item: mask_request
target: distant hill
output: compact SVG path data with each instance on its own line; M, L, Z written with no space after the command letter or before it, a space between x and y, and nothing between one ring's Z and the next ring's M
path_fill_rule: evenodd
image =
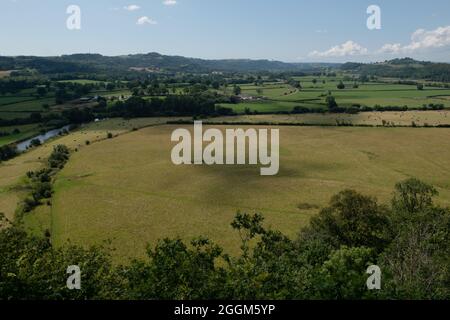
M325 68L334 68L339 66L339 64L322 63L287 63L278 61L241 59L211 60L173 56L162 55L158 53L150 53L146 54L139 54L109 57L98 54L83 54L65 55L58 57L37 57L29 56L7 57L0 57L0 70L30 68L35 69L44 74L55 73L89 72L114 71L123 71L132 69L150 69L171 72L189 72L194 73L211 72L215 71L220 72L257 72L261 71L284 72L309 71L319 71Z
M348 62L344 64L328 63L287 63L279 61L267 60L234 59L212 60L164 55L156 53L116 56L105 56L98 54L77 54L52 57L19 56L15 57L0 57L0 70L14 70L33 69L42 74L102 73L107 74L121 74L139 71L172 73L177 72L199 73L222 72L303 72L307 73L320 72L326 69L340 70L359 74L373 75L380 77L390 77L404 79L424 79L435 81L450 82L450 64L419 61L409 58L405 58L369 64Z
M391 77L403 79L422 79L440 82L450 82L450 64L444 63L438 63L422 61L417 61L410 58L403 58L383 62L370 64L354 63L346 63L341 66L341 70L353 72L360 74L372 75L382 77Z

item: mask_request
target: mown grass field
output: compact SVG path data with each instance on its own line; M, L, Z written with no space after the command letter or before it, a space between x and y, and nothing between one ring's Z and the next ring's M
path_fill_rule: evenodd
M325 108L325 97L330 90L340 106L347 107L357 104L373 107L376 105L385 106L407 106L410 108L417 108L421 107L425 104L443 104L445 107L450 108L450 89L444 89L426 86L423 90L418 90L415 85L408 85L389 83L380 83L372 82L363 84L359 83L359 88L353 88L354 81L344 81L346 88L342 90L337 89L337 85L343 79L339 78L317 77L316 78L308 76L295 78L302 84L302 89L298 90L287 84L281 83L272 83L261 86L249 85L241 85L242 94L257 97L264 97L266 100L251 102L246 102L235 105L225 105L233 108L236 112L243 113L247 107L252 111L269 112L291 111L296 106L301 106L311 108ZM317 80L316 84L312 83L313 79Z
M332 195L346 188L352 188L385 201L390 199L394 184L409 177L416 177L436 186L440 193L438 200L442 205L450 205L450 129L306 127L280 127L280 173L272 178L259 176L259 166L173 166L170 157L171 148L170 135L176 126L160 126L144 129L90 145L73 154L69 162L57 178L52 207L43 208L28 220L28 227L36 232L41 224L51 229L53 243L60 245L68 241L81 244L100 244L109 239L116 250L114 254L118 263L144 254L146 243L155 244L157 240L166 237L189 239L202 235L209 237L233 253L238 251L239 237L229 226L237 210L251 213L258 212L266 216L266 224L293 237L321 207L325 206Z

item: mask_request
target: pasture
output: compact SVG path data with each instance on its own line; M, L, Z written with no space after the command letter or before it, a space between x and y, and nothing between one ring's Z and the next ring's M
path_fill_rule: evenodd
M99 244L111 239L116 261L123 262L130 258L144 255L146 243L155 244L158 239L167 237L187 239L202 235L206 236L223 246L228 252L235 253L239 250L239 237L229 226L237 210L250 213L259 212L266 217L266 225L282 231L292 237L329 201L331 196L344 189L352 188L387 202L396 183L410 177L416 177L436 186L440 193L438 202L446 206L450 206L450 129L315 127L280 127L280 171L277 176L263 177L259 175L259 166L174 166L170 158L171 147L170 134L178 127L165 125L143 129L90 145L72 154L70 161L58 176L51 208L40 208L27 219L28 229L43 232L39 226L50 228L53 242L59 246L67 241L84 245ZM70 141L81 133L76 133L59 142Z
M55 99L53 94L49 93L45 96L41 97L37 97L35 89L27 89L19 92L15 94L10 94L0 95L0 119L5 120L21 119L28 118L32 112L38 112L44 115L50 111L43 106L47 105L50 107L55 105ZM4 131L4 128L0 127L0 131Z
M86 147L86 140L92 144L107 138L108 133L119 135L131 131L135 128L140 128L152 125L162 124L169 120L166 118L142 118L138 119L127 120L119 119L112 119L86 125L68 135L54 138L40 147L31 149L17 157L5 162L0 162L0 211L6 214L9 219L13 219L18 201L24 196L23 179L28 171L36 170L44 166L46 160L55 145L60 144L66 145L73 150L77 148L81 149ZM34 130L32 126L17 127L23 130ZM10 137L3 137L6 139Z
M418 90L415 85L406 85L402 84L369 82L364 84L359 83L357 88L353 88L354 81L343 81L346 87L345 89L337 89L338 84L343 78L313 77L312 76L294 78L302 83L302 89L300 90L282 82L266 84L257 87L253 84L245 85L241 85L242 95L264 98L262 101L246 102L235 105L222 104L231 107L237 112L241 113L248 107L250 111L269 112L280 112L291 111L296 106L301 106L311 108L325 108L325 97L330 92L335 98L340 107L349 107L355 104L364 105L369 107L373 107L377 105L384 106L407 106L410 108L419 108L424 105L433 104L443 104L446 108L450 108L450 89L444 89L427 86L422 90ZM313 79L317 79L317 83L313 83Z

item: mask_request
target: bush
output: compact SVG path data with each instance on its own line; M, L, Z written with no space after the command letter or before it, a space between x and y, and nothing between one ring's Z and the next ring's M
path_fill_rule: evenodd
M48 162L51 168L60 168L65 165L69 157L69 150L66 146L62 145L59 145L55 146L53 151L48 160Z
M17 155L17 151L16 148L10 145L8 145L0 147L0 161L5 161L10 159L16 156Z
M328 95L326 98L326 104L329 110L331 111L335 110L338 106L338 105L335 99L332 95Z
M297 106L293 108L292 113L293 114L304 114L312 112L312 110L308 108L300 106Z
M23 202L23 212L27 213L32 211L39 203L35 200L31 198L25 198Z
M388 242L387 235L382 232L380 234L379 230L386 230L389 221L386 208L379 205L374 198L362 195L352 190L345 190L332 197L329 207L322 210L318 215L311 218L310 226L304 230L306 233L310 232L323 234L338 248L343 245L351 247L359 247L364 246L382 250Z
M341 90L345 89L346 88L345 84L341 81L337 86L338 89Z
M38 139L34 139L30 141L30 147L36 147L41 145L41 141Z
M48 182L38 182L33 185L33 190L32 195L35 201L38 202L43 199L50 198L52 194L52 185Z

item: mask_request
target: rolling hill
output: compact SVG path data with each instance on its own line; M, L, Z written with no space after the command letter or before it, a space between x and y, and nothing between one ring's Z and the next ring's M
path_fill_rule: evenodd
M158 53L150 53L146 54L139 54L119 56L105 56L98 54L83 54L65 55L57 57L36 57L32 56L0 57L0 70L7 70L34 69L43 74L80 72L94 72L111 70L118 71L126 71L132 68L146 68L160 70L170 72L187 72L196 73L211 72L215 71L220 72L250 72L269 71L276 72L299 71L316 71L330 67L338 67L338 64L318 63L287 63L278 61L266 60L235 59L215 60L208 60L178 56L174 56L162 55Z
M401 59L397 59L376 63L369 64L355 63L346 63L341 66L341 70L345 71L349 71L361 74L372 75L382 77L388 77L406 79L422 79L441 82L450 82L450 64L444 63L438 63L422 61L417 61L410 58L405 58Z

